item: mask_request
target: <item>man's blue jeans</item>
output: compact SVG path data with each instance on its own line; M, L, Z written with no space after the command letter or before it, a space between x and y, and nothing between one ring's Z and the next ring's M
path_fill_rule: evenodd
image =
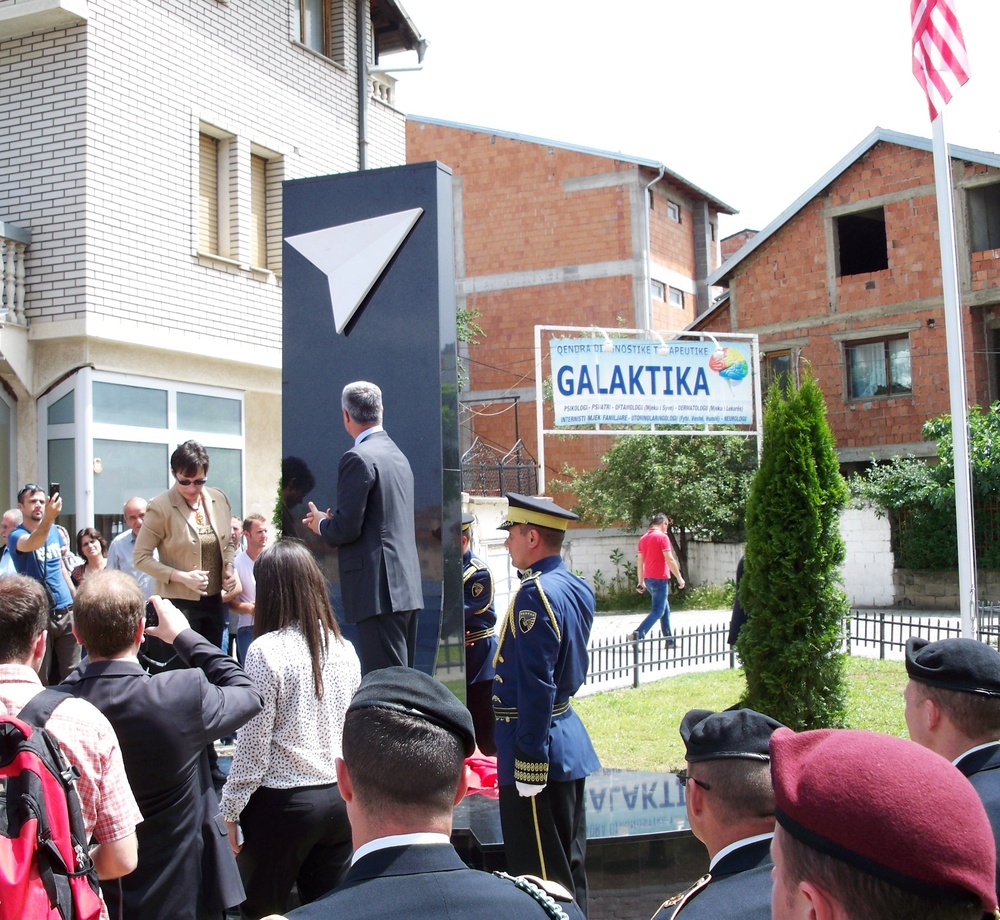
M659 619L661 625L662 636L671 636L670 621L670 611L668 599L669 591L669 579L646 578L645 583L651 602L651 612L643 621L637 631L639 638L643 638Z
M238 627L236 640L237 660L242 667L245 663L245 659L247 651L253 639L253 625L245 627Z

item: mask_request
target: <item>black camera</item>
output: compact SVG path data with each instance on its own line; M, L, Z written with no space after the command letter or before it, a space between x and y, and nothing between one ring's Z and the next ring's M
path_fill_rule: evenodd
M159 624L158 614L152 601L147 601L145 609L145 626L147 629L151 627L157 627Z

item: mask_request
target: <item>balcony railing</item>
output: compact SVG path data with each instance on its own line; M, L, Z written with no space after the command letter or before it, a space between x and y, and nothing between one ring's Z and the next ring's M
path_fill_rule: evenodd
M25 326L27 322L24 309L25 293L25 265L26 251L30 241L30 232L8 223L0 222L0 321Z
M382 72L374 71L369 71L369 77L371 88L371 97L389 106L394 106L395 87L396 79L389 75Z

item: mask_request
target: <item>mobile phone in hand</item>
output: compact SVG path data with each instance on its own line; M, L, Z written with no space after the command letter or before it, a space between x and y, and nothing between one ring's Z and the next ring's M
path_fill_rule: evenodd
M60 483L56 482L50 483L50 488L49 495L50 497L60 492L61 488Z
M159 624L158 614L152 601L147 601L145 609L145 624L146 628L157 627Z

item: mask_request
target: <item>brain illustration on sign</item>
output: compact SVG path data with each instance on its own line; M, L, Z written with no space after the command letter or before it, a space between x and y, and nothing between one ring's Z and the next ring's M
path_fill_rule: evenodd
M732 347L719 347L709 360L709 368L731 383L741 381L747 377L749 370L748 363L742 352Z

